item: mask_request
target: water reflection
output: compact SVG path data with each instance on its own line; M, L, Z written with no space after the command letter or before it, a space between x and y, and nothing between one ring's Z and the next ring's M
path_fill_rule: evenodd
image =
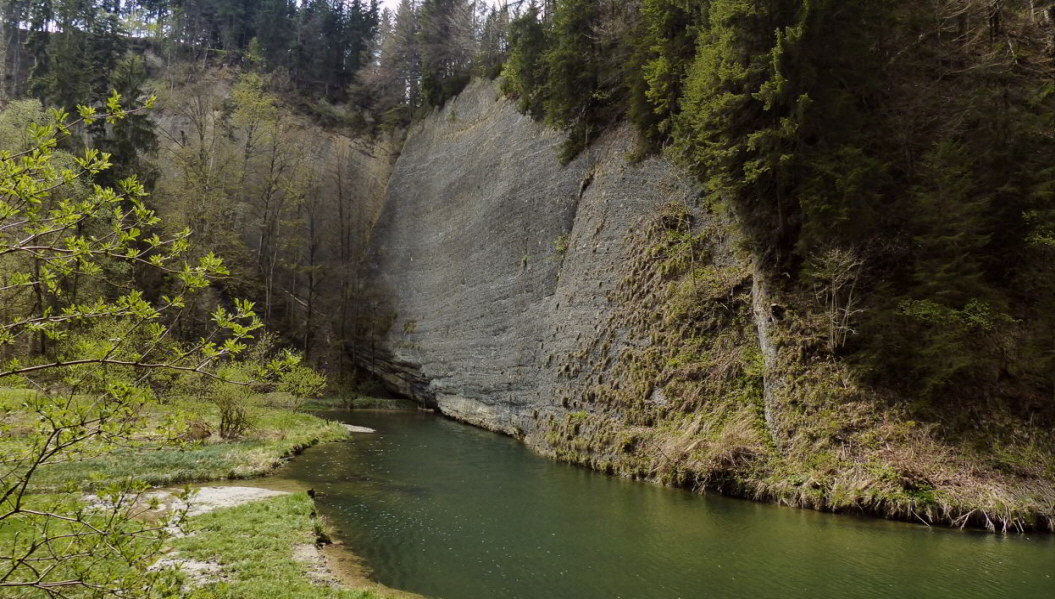
M565 599L742 597L1055 597L1055 535L1005 537L806 511L711 496L704 497L606 476L543 459L509 439L421 413L356 413L348 421L379 430L377 435L358 435L353 442L323 446L307 451L279 473L280 478L320 490L319 506L356 553L363 557L382 584L444 599Z

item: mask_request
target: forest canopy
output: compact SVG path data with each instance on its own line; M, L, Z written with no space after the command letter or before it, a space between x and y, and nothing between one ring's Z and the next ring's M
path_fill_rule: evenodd
M953 387L1010 385L1050 399L1055 391L1055 322L1052 315L1051 263L1053 119L1052 74L1055 26L1050 10L1039 3L954 0L939 3L850 1L644 0L637 2L565 0L546 10L533 4L511 21L510 52L502 84L522 109L568 131L565 158L569 160L613 123L628 120L638 133L642 153L662 152L699 175L713 201L734 210L765 270L792 291L817 292L845 308L852 288L854 306L830 351L855 363L865 376L927 398L948 397ZM835 259L852 273L843 290L829 291Z

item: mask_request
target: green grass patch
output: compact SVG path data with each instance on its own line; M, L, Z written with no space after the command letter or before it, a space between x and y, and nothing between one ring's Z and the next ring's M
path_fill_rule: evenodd
M250 415L253 425L244 438L232 441L222 441L214 435L194 441L185 441L185 432L195 426L215 429L219 416L216 406L208 403L182 401L167 405L158 405L145 416L143 424L144 438L139 445L94 458L43 467L34 479L36 490L76 489L89 491L114 482L133 481L153 486L163 486L202 481L246 478L266 474L303 448L319 443L347 439L347 433L340 425L311 415L277 408L251 407ZM157 428L168 429L162 438L156 437Z
M251 426L239 439L222 440L216 432L219 428L220 414L215 403L188 399L179 399L150 404L138 417L133 437L123 447L94 457L91 453L70 456L74 460L41 467L34 476L31 492L42 493L57 491L93 491L113 483L140 482L154 487L202 481L246 478L266 474L303 448L319 443L347 439L347 433L339 424L283 406L276 406L269 396L258 396L247 401L247 412ZM34 397L35 391L5 388L0 390L0 455L15 456L26 450L39 427L34 414L25 408L25 402Z
M190 523L194 535L176 540L171 545L174 552L170 557L219 565L223 580L209 582L185 595L192 599L372 599L383 597L372 591L350 590L313 582L308 575L309 565L294 559L294 547L314 544L322 525L316 517L313 502L306 494L298 493L250 503L242 506L221 510L193 518Z
M0 547L5 555L27 557L27 562L17 567L13 562L3 564L8 583L16 583L35 580L45 568L36 562L43 560L47 566L45 575L48 582L77 580L88 586L105 586L119 596L129 592L145 599L158 597L166 586L172 591L172 575L160 572L151 578L145 578L141 573L154 562L152 555L160 548L162 540L148 530L153 526L135 519L115 518L115 514L126 510L98 509L85 503L79 496L70 494L39 494L27 496L23 507L27 510L68 514L70 519L62 520L29 513L0 522ZM17 587L3 589L0 595L6 599L26 598L33 599L47 596L43 590ZM80 586L55 586L63 591L54 597L101 597ZM50 550L58 547L65 551L68 559L51 561L48 557ZM53 540L49 545L43 545L39 542L45 537ZM149 583L151 590L146 592L142 586ZM13 571L7 572L8 565L15 566Z

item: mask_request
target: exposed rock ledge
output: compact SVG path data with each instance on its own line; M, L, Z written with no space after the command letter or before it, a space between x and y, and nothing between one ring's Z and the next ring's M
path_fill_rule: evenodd
M564 136L518 113L490 82L478 82L412 129L389 182L385 203L362 271L361 284L367 297L364 312L374 316L369 335L359 342L359 364L377 374L393 390L470 424L518 436L532 432L540 413L563 413L561 398L586 382L558 371L558 360L588 348L607 318L619 280L628 234L669 201L695 205L700 190L661 157L631 163L626 154L635 147L629 130L610 132L568 166L559 165L556 151Z

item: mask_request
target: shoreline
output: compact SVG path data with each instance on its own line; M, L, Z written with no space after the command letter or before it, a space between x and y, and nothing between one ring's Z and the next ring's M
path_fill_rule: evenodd
M316 510L314 500L310 498L305 487L292 482L278 485L266 485L268 475L252 481L233 481L229 484L217 480L217 484L203 483L189 486L198 492L188 503L190 507L186 524L193 530L195 519L205 514L224 511L278 498L308 497L312 507L311 521L321 523L322 533L329 541L319 542L320 530L304 530L317 536L315 542L294 544L289 547L293 560L306 567L304 575L313 584L320 587L337 587L348 591L377 593L387 599L428 599L424 596L388 587L372 579L370 569L358 555L340 539L340 534ZM220 560L201 561L180 556L179 542L166 546L155 566L178 567L184 575L188 591L209 584L225 581L226 575ZM171 488L153 489L145 494L143 499L157 499L160 503L159 509L150 511L150 518L181 507L183 502L175 497L183 489ZM173 539L186 538L181 534L176 534Z

